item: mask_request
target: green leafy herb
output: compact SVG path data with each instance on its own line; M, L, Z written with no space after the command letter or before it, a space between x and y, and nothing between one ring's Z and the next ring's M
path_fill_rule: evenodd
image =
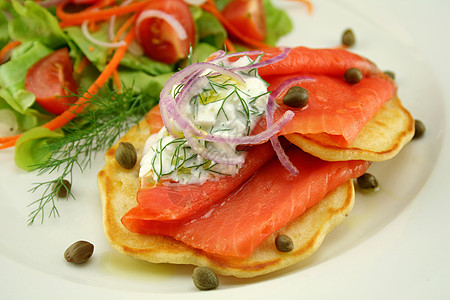
M50 206L49 216L60 216L56 206L57 194L56 188L66 179L73 183L72 173L75 167L82 171L91 165L92 160L98 152L103 152L111 147L123 133L140 120L156 102L145 99L142 95L133 93L132 88L124 88L122 93L106 88L95 95L91 95L91 106L73 122L63 127L64 137L48 138L39 151L43 154L51 157L30 167L34 170L37 170L39 175L46 173L50 174L54 172L60 171L60 175L55 179L35 184L31 191L43 190L42 196L30 204L33 208L29 216L28 222L31 226L40 215L42 223L46 214L45 209ZM70 197L74 198L73 193L68 193L66 200Z

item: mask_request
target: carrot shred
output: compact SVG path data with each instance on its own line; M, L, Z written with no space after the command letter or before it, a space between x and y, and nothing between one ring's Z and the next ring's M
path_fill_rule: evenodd
M84 55L77 67L75 71L74 72L79 75L79 73L80 75L89 63L90 65L90 62Z
M306 5L307 6L308 14L312 15L313 13L314 8L312 2L309 0L292 0L290 1L294 1L302 3Z
M11 140L13 141L9 141L1 144L0 146L0 150L3 149L9 148L14 146L16 142L16 140Z
M129 27L133 25L137 16L135 13L134 15L127 19L121 26L116 33L112 41L113 43L118 42L120 38ZM114 48L110 48L110 52L112 52Z
M250 47L263 49L266 48L272 48L274 47L248 37L243 34L234 26L228 21L218 9L215 4L212 0L207 0L201 7L206 11L214 15L227 30L233 36L243 42Z
M130 43L135 39L135 31L133 26L124 39L125 45L118 48L114 54L110 62L108 63L103 71L83 96L78 99L70 108L47 123L41 126L52 130L58 129L63 126L76 117L89 103L90 98L100 89L115 72ZM0 150L14 146L17 140L21 135L21 134L10 137L4 137L0 138Z
M144 0L142 1L132 2L128 5L120 6L114 6L103 9L95 10L85 10L80 12L74 13L66 13L64 9L68 2L65 1L58 5L56 9L56 13L57 17L61 20L60 26L63 27L82 24L85 21L93 21L106 20L115 15L123 15L138 11L153 0Z
M112 74L113 76L114 83L116 86L117 90L120 90L121 88L121 83L119 75L119 73L116 68Z
M235 52L236 50L234 45L231 40L227 38L228 39L225 39L224 43L227 51L230 52Z
M135 37L135 31L133 27L127 34L124 40L126 44L118 48L114 54L111 60L106 66L104 70L90 87L86 93L76 101L74 105L60 115L59 115L52 120L47 123L42 126L44 127L53 130L57 129L63 126L78 115L84 108L88 104L90 97L98 91L100 87L104 85L117 68L129 45L133 41Z
M6 58L6 57L9 52L10 51L21 44L21 42L19 41L11 41L0 50L0 63L7 59Z

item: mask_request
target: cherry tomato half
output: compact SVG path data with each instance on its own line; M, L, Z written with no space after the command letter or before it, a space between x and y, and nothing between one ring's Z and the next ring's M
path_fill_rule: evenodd
M71 103L73 103L78 99L75 96L69 97L70 92L77 92L77 84L73 76L73 65L68 52L67 48L62 48L53 52L36 63L27 71L25 78L25 86L26 90L34 94L36 98L36 102L49 112L56 114L60 114L69 108Z
M137 39L147 56L155 60L169 64L174 63L181 59L186 58L191 46L194 46L195 32L195 25L191 13L187 4L181 0L161 0L151 2L140 12L136 23ZM181 38L173 26L163 19L155 16L155 12L162 13L172 19L179 23L186 34L185 38Z
M266 34L266 24L264 8L261 0L231 0L225 7L222 12L225 18L233 25L240 30L242 34L248 37L258 41L264 41Z

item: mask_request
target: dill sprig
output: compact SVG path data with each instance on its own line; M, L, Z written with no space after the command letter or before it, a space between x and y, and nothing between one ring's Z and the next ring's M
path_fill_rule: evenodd
M47 217L55 217L59 215L56 203L58 198L57 192L63 183L63 179L68 179L72 184L73 180L72 173L77 168L82 172L90 166L97 153L106 151L115 143L120 136L141 120L145 114L156 102L133 92L132 88L123 87L121 92L106 87L94 95L90 95L90 105L72 122L63 127L64 136L59 138L50 138L47 145L40 149L43 153L51 153L50 158L33 166L33 170L37 170L39 175L46 173L60 172L56 179L34 184L35 185L30 191L42 190L42 196L29 205L33 208L28 217L28 224L32 225L40 215L41 224L46 214L46 208L51 207ZM75 198L69 190L65 199Z

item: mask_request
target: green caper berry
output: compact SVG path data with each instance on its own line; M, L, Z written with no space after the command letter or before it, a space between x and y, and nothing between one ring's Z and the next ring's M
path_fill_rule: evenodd
M115 153L115 157L117 162L125 169L129 169L133 168L136 163L137 159L137 153L135 148L132 143L126 142L120 142L120 143Z
M194 284L199 290L211 290L217 288L219 285L219 281L216 274L209 268L207 267L196 267L193 272L192 276Z
M343 32L341 40L343 45L350 47L354 45L356 41L355 36L352 30L353 29L347 29Z
M65 259L69 262L76 264L80 264L84 263L89 260L89 259L92 255L94 250L94 246L90 242L84 241L77 241L67 248L64 254Z
M294 244L292 240L289 236L283 234L276 236L275 242L276 248L281 252L289 252L293 250L294 248Z
M358 68L351 68L347 70L344 75L344 78L347 83L354 84L358 83L362 80L363 76L361 70Z
M67 197L67 195L69 192L71 188L71 184L67 179L66 181L65 179L61 182L58 181L54 183L53 188L53 189L58 196L58 197L63 198Z
M383 73L392 79L395 80L395 73L392 71L386 71Z
M425 125L421 121L416 119L415 122L415 130L414 134L413 139L415 139L419 138L423 136L426 130Z
M378 191L379 189L379 184L375 176L369 173L366 173L361 176L357 178L357 182L360 188L364 190L371 191Z
M283 104L290 107L295 108L301 108L307 105L309 97L309 95L308 90L302 87L298 86L294 86L292 87L291 87L283 98Z

